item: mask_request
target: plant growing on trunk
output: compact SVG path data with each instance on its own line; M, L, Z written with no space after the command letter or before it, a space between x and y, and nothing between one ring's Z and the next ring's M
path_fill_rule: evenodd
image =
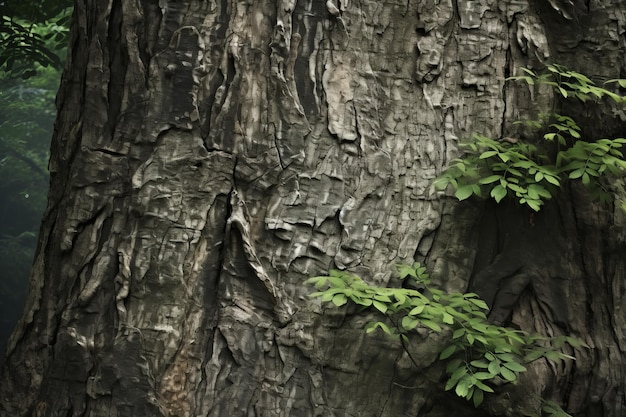
M477 134L473 135L471 142L462 144L466 153L460 158L453 160L451 165L434 182L435 188L442 190L450 186L455 190L455 197L461 201L474 195L479 196L487 195L498 202L507 197L516 199L519 204L527 206L537 212L545 202L553 197L563 182L569 180L580 180L598 199L605 200L609 198L602 178L621 175L626 169L626 162L621 149L626 142L625 138L586 140L581 137L581 128L572 117L555 113L539 114L537 120L518 121L539 132L539 140L534 143L516 138L501 138L496 140ZM509 80L522 81L530 85L547 85L564 98L573 98L583 102L608 98L618 103L624 103L626 98L596 84L586 76L559 65L547 65L547 73L539 74L524 68L524 75L509 78ZM604 84L618 83L622 87L626 86L626 79L613 79Z
M408 348L411 333L420 327L445 334L450 338L439 354L439 359L446 362L446 373L448 377L444 390L453 390L458 396L471 401L477 408L483 401L485 393L493 393L496 384L516 382L520 373L526 371L525 365L542 357L554 361L575 358L559 350L566 343L575 348L585 346L581 341L567 336L552 338L529 334L524 331L490 323L487 318L488 306L476 293L446 292L433 286L425 267L417 263L411 265L400 265L398 271L401 279L409 281L408 288L392 288L371 286L357 276L343 271L331 270L328 276L311 277L307 282L320 290L310 295L340 307L350 302L367 310L373 308L385 316L385 320L371 322L365 327L368 333L378 329L393 337L399 338L405 350L410 355Z

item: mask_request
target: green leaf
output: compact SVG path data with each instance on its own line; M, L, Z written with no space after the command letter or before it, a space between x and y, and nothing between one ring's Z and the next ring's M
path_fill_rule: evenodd
M398 271L401 279L404 279L410 276L417 278L417 274L415 269L411 266L404 264L403 264L398 267Z
M521 160L523 161L518 161L513 164L513 166L524 169L534 169L535 163L531 161Z
M480 335L476 335L475 338L476 340L480 342L484 345L486 346L490 345L490 344L485 337Z
M533 198L535 198L544 197L542 198L550 199L552 196L550 192L547 189L540 185L536 184L530 184L528 188L529 193L529 197L531 192L535 193L538 196Z
M460 201L462 201L470 197L474 194L474 190L472 186L470 185L465 185L458 188L455 193L455 197Z
M548 182L554 185L559 186L560 186L560 183L557 177L549 175L546 175L545 178Z
M458 381L451 378L449 379L448 379L444 388L445 391L448 391L454 387Z
M454 372L451 375L448 382L452 381L452 386L453 386L464 376L468 373L468 369L464 366L459 366L461 367L456 368Z
M589 185L590 181L590 178L589 173L585 172L582 176L582 183L585 185Z
M440 353L439 358L441 360L447 359L455 353L457 349L457 345L455 344L451 345L450 345L447 347Z
M516 381L517 377L515 374L515 373L504 367L501 367L500 371L500 375L506 380L510 382Z
M516 362L507 362L502 365L512 371L517 372L525 372L527 369L523 366L520 364Z
M508 162L511 158L509 154L507 153L498 153L499 158L504 162Z
M499 361L491 361L490 363L489 361L488 371L492 374L496 375L499 374L500 370L500 366Z
M476 380L474 384L479 390L478 392L482 391L492 393L495 391L490 387L479 380Z
M408 300L407 296L403 293L402 292L398 292L393 294L394 298L398 301L393 305L396 306L400 306L405 304Z
M575 360L577 359L573 356L560 352L558 352L559 358L562 359L566 359Z
M486 151L482 153L479 157L479 159L486 159L498 154L498 152L493 150L489 151Z
M425 307L425 305L421 304L423 305L419 305L412 309L409 313L409 315L415 316L419 315L424 311Z
M473 385L471 379L467 376L466 376L460 380L457 384L455 389L455 393L460 397L465 397L469 392L469 388Z
M489 379L493 379L496 375L493 374L489 372L477 372L475 373L474 374L474 378L481 380Z
M502 178L502 175L492 175L487 177L486 177L479 180L479 183L482 184L489 184L498 181Z
M410 316L404 316L401 322L403 329L408 330L412 330L417 327L418 323L419 325L419 320L411 318Z
M423 320L422 319L421 324L437 332L441 332L442 329L441 328L439 324L431 320Z
M526 189L515 184L509 182L507 186L507 188L508 188L517 193L526 193Z
M625 88L626 88L626 79L613 79L605 81L605 85L607 83L618 83L620 87Z
M341 288L345 288L347 287L346 280L347 277L348 276L344 275L340 277L329 276L328 279L332 286L334 287Z
M385 303L375 300L373 302L373 306L382 313L386 313L388 309L387 305Z
M388 294L390 289L384 288L386 289L384 289L386 293L382 293L382 289L378 289L375 294L373 298L378 301L385 303L391 303L392 301Z
M475 361L471 361L470 364L471 365L477 368L488 368L488 364L486 361L482 360L473 360Z
M479 390L475 392L472 398L474 406L477 408L478 407L482 404L484 397L483 391L481 390Z
M527 205L536 212L539 212L541 208L540 206L540 202L537 200L533 200L527 199L526 202Z
M311 297L311 298L323 296L326 293L324 292L314 292L310 294L309 293L309 297Z
M327 291L326 293L325 291L321 297L321 300L324 302L328 302L332 300L335 294Z
M365 298L351 297L351 300L360 305L366 306L367 307L371 306L373 302L371 299L367 298Z
M497 185L491 190L490 194L495 200L495 201L499 203L507 194L507 189L500 184L498 185Z
M460 172L465 173L466 171L466 161L461 160L460 162L455 165L454 165Z
M499 359L504 362L515 362L517 358L513 355L509 353L498 353L497 355L498 359Z
M345 294L336 294L332 299L332 303L339 307L347 303L347 298Z
M311 278L310 278L305 281L306 284L312 284L318 289L322 287L327 283L328 277L326 276L319 276Z
M579 168L569 173L568 177L571 179L576 179L582 177L585 172L584 168Z
M477 298L471 298L469 301L481 309L485 310L489 310L489 308L485 301L482 300Z
M457 339L461 337L465 334L465 328L457 328L453 333L452 339Z
M374 331L376 328L380 328L384 332L389 335L394 335L394 332L384 323L380 322L376 322L371 324L366 328L366 333L370 333Z
M434 189L441 191L441 190L445 190L451 182L450 178L446 176L442 177L436 178L432 185L436 188Z

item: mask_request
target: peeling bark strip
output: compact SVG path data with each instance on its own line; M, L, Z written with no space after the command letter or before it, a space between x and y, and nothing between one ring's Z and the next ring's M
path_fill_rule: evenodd
M481 0L384 2L374 1L127 1L78 1L74 12L69 58L58 99L59 113L51 155L51 190L32 276L31 294L22 320L12 339L0 387L0 414L10 416L432 416L515 416L540 396L561 402L576 416L615 417L625 414L625 286L626 281L624 215L590 204L578 188L564 191L553 206L529 222L527 214L515 208L454 205L430 192L429 183L458 152L457 143L476 131L495 138L519 134L514 121L552 108L553 96L536 94L503 81L522 67L537 68L549 60L604 79L623 75L626 2L509 1ZM303 280L332 268L348 269L377 284L389 282L395 264L416 259L430 266L441 287L455 290L476 289L492 304L494 320L549 334L569 333L585 340L593 348L562 368L536 362L518 386L505 387L479 411L440 390L441 367L433 365L445 340L427 333L410 346L413 361L393 341L361 332L367 316L323 309L308 298ZM602 124L591 118L586 134L598 136L623 131L623 123L602 113Z

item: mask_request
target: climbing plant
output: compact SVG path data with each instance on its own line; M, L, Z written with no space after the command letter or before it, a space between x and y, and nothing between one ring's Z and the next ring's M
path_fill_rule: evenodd
M426 328L432 331L445 334L448 338L444 348L440 352L439 359L446 362L447 380L443 389L452 390L459 396L471 401L477 407L483 402L485 393L494 393L496 382L515 382L521 373L526 371L526 364L541 358L556 361L575 358L559 350L566 343L577 349L585 345L573 337L549 338L490 323L487 318L488 305L475 293L446 292L432 285L425 267L416 262L412 266L403 265L398 268L400 279L411 281L410 288L392 288L371 286L358 276L343 271L331 270L329 275L310 278L307 282L314 285L318 290L310 295L340 307L350 302L364 309L373 309L384 316L383 320L370 322L366 327L367 333L379 329L390 336L399 338L408 354L409 336L419 328ZM545 411L552 415L567 415L556 405L551 403Z
M453 160L451 164L434 182L436 189L443 190L450 186L455 190L455 197L460 200L474 196L488 196L499 202L507 197L516 199L519 204L527 206L538 212L544 203L553 197L565 180L578 180L592 191L593 195L601 199L609 199L602 178L622 175L626 167L622 148L626 142L625 138L584 139L581 133L582 129L572 117L554 112L539 114L537 120L524 120L516 122L528 126L538 133L538 140L511 138L492 139L478 134L473 135L469 142L461 144L465 151L463 156ZM626 88L626 79L616 79L605 82L605 86L599 86L586 76L559 65L548 65L546 72L541 74L525 69L523 75L509 78L509 80L525 82L529 85L547 85L565 99L574 99L584 102L608 99L620 104L626 102L626 98L606 88L614 83ZM626 211L626 204L621 205Z

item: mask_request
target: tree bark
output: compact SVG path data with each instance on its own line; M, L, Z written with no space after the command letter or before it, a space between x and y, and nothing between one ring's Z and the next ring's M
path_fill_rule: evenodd
M58 98L59 111L50 160L51 187L25 313L12 338L2 378L0 412L13 416L448 416L517 416L541 397L558 401L574 416L622 416L625 412L625 276L623 212L593 203L575 183L536 216L509 204L459 203L431 191L430 183L458 153L458 143L476 132L495 138L524 133L513 121L553 108L555 97L504 81L523 67L541 69L545 62L557 62L602 80L624 76L625 2L456 0L391 2L330 0L338 12L321 1L90 1L76 3L68 61ZM305 279L337 267L359 274L369 283L392 284L394 265L416 260L429 265L438 286L455 291L476 290L490 304L492 320L548 335L570 334L585 340L592 348L574 353L578 360L556 368L538 360L516 386L505 386L479 409L443 391L442 369L436 360L445 338L437 334L417 334L408 349L417 366L399 344L380 335L366 335L361 328L371 318L350 309L333 309L309 299ZM587 119L586 134L601 135L623 131L623 111L572 109Z

